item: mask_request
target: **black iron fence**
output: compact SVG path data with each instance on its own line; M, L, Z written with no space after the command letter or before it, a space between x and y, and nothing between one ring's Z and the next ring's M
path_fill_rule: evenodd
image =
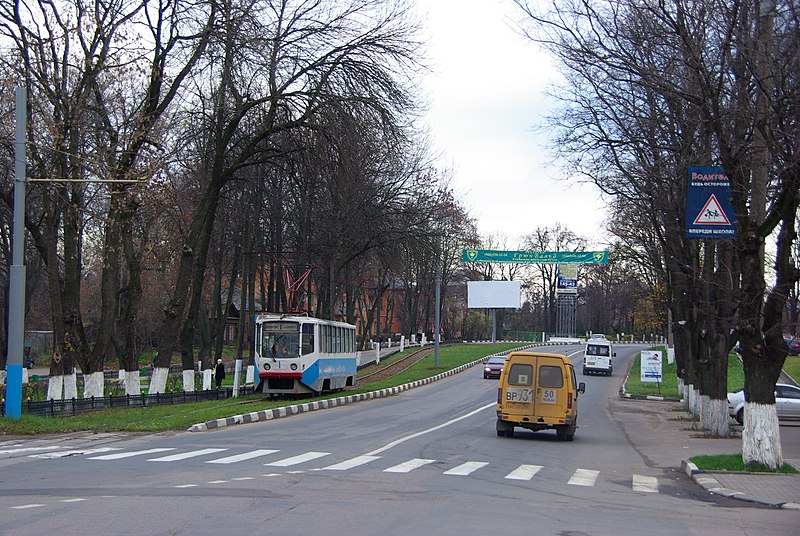
M82 413L110 409L138 408L159 405L168 405L233 398L233 388L222 388L218 389L189 392L161 393L136 395L126 395L102 397L74 398L66 400L24 401L21 406L21 413L38 416L72 416ZM238 395L242 396L256 393L253 386L239 387ZM0 405L0 413L5 414L5 400Z

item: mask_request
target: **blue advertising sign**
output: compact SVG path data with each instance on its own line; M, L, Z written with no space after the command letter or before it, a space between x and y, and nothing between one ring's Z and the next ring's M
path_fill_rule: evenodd
M562 294L577 294L578 264L558 264L557 281L557 293Z
M731 201L731 193L730 180L723 168L714 166L690 166L688 170L688 180L685 231L687 238L734 238L736 234L735 222L736 216Z

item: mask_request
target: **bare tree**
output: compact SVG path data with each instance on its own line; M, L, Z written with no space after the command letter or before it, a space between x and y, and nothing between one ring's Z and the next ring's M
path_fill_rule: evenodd
M74 364L79 363L86 379L84 396L103 395L102 364L111 351L118 303L123 303L121 349L131 348L140 295L139 275L142 244L133 241L134 216L140 201L126 182L145 181L153 173L151 148L158 146L156 127L203 45L202 33L206 11L194 5L151 5L146 2L90 4L77 0L51 3L19 2L5 6L0 14L4 36L21 60L19 74L27 85L34 128L30 129L32 164L30 177L55 181L33 190L38 201L31 208L41 210L41 220L31 217L29 229L48 267L54 323L55 345L51 367L51 385L63 378L70 379ZM102 307L95 343L91 347L84 328L80 294L88 207L103 217L104 249ZM120 255L129 257L127 283L121 284ZM129 357L123 365L138 372L138 357ZM108 188L87 184L89 180L108 181ZM75 386L70 383L63 394L75 397ZM125 301L119 302L119 286L124 286ZM50 396L60 396L61 387L57 384ZM141 40L141 32L150 32Z
M725 408L725 361L734 341L731 335L735 321L743 349L748 397L755 417L744 425L743 460L775 467L781 463L773 387L786 354L778 310L782 311L789 287L797 281L798 270L788 262L790 245L796 240L795 226L798 198L796 143L797 135L797 10L791 2L742 1L731 4L674 1L665 3L608 2L591 5L580 2L554 2L551 16L538 15L524 2L517 2L537 24L536 39L553 49L568 69L573 91L562 117L568 150L587 149L583 157L574 158L575 165L609 192L640 205L656 192L660 202L670 192L678 218L653 219L653 230L660 234L675 318L691 332L678 350L697 356L686 377L699 383L709 419L704 423L715 433L725 435L728 421ZM697 162L722 163L731 178L738 233L736 241L680 243L686 167ZM766 238L777 230L776 285L766 290L763 253ZM655 214L664 205L658 202L649 204Z

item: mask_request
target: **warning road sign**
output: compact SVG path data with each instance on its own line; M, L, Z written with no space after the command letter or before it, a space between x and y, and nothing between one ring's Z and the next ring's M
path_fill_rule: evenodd
M685 216L685 232L687 238L736 238L736 215L731 202L731 186L729 178L723 167L709 166L693 166L688 168L687 200Z
M700 224L713 225L730 225L730 221L724 211L721 207L715 195L711 193L711 195L706 203L698 214L693 223L696 225Z

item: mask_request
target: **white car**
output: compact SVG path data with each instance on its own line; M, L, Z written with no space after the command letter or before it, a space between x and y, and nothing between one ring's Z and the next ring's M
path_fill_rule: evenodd
M800 388L792 385L784 384L776 384L775 392L776 402L776 409L779 420L785 420L800 419ZM729 415L734 418L739 424L743 424L743 420L745 401L744 390L740 390L736 392L728 393L727 398Z

